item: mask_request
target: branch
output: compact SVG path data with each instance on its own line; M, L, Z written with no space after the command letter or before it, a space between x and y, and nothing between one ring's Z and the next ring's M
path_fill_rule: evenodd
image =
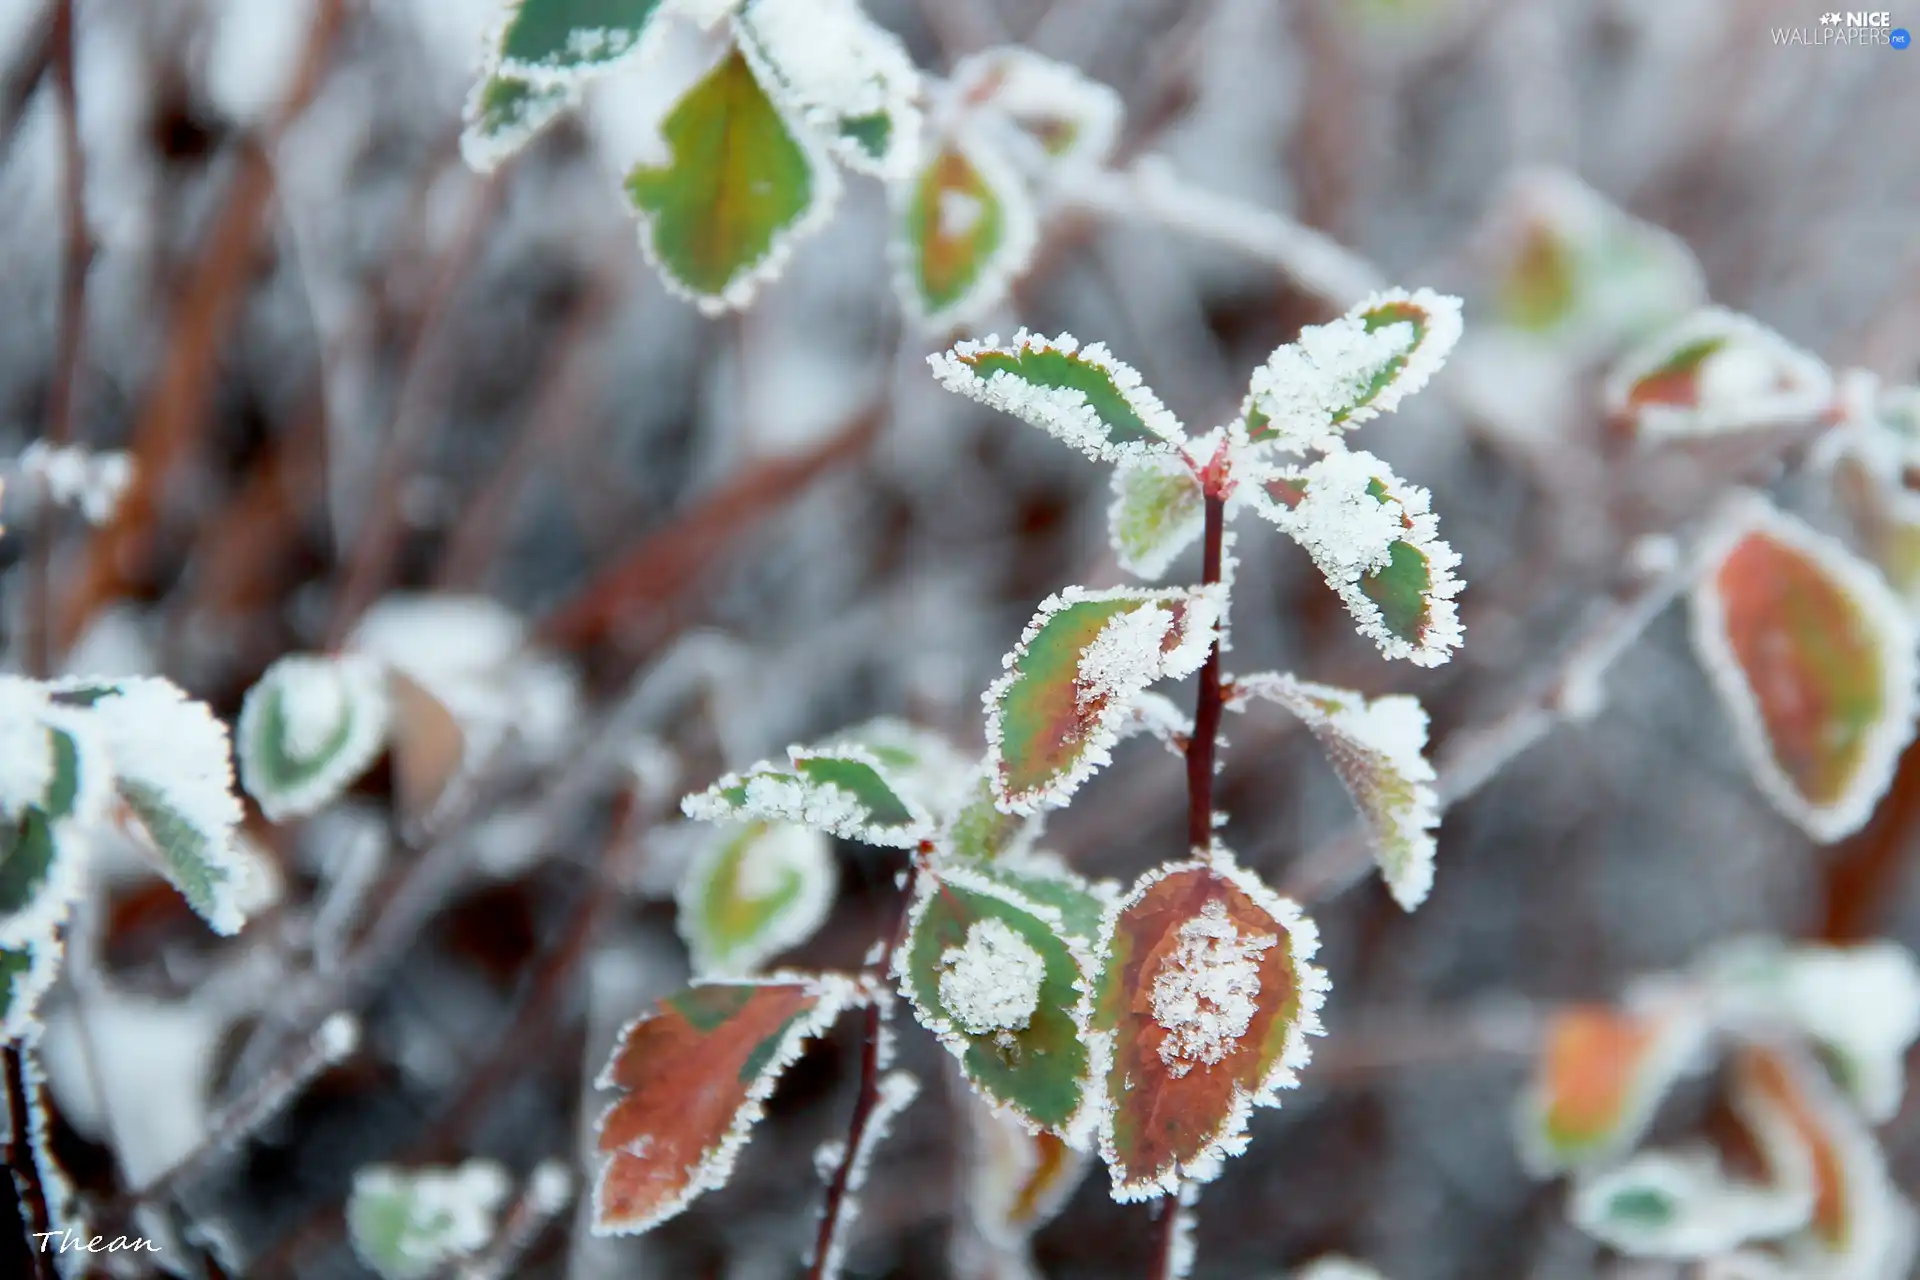
M37 1239L52 1232L51 1217L33 1154L31 1102L28 1096L24 1056L31 1049L19 1043L8 1043L4 1049L5 1088L9 1123L6 1156L11 1170L25 1236L23 1247L32 1261L34 1280L50 1280L52 1272L43 1250L37 1246Z

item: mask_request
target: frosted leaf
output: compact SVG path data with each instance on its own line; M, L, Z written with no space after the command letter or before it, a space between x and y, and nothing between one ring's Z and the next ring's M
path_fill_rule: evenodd
M1465 585L1451 574L1460 558L1438 535L1438 522L1427 490L1401 482L1383 462L1369 453L1340 451L1322 458L1306 468L1257 469L1243 489L1252 507L1303 546L1353 616L1362 635L1374 641L1385 656L1428 667L1445 663L1464 638L1454 599Z
M949 948L940 957L939 1002L968 1035L986 1035L1000 1030L1025 1030L1038 1003L1041 985L1045 975L1045 962L1039 953L999 917L983 917L969 924L963 944Z
M1706 284L1699 265L1684 242L1663 229L1631 216L1569 172L1543 169L1518 173L1501 198L1488 238L1496 242L1491 270L1494 310L1502 324L1581 355L1607 353L1685 315L1707 301Z
M796 244L825 224L842 191L840 179L815 131L790 119L770 95L738 47L674 103L660 128L670 154L664 163L641 162L625 177L624 190L641 223L641 246L671 292L693 303L709 317L748 306L763 285L779 277Z
M86 847L71 825L54 821L38 808L30 808L18 819L0 824L0 946L23 950L31 946L51 945L58 927L84 888Z
M664 1000L622 1031L610 1062L596 1081L596 1088L624 1090L622 1098L604 1112L596 1125L598 1151L607 1158L594 1185L593 1231L597 1234L642 1233L682 1211L696 1196L726 1184L739 1153L786 1067L846 1009L866 999L857 983L841 977L774 974L754 982L700 983Z
M603 73L630 57L645 56L645 39L659 29L663 0L513 0L497 40L499 67L512 77L543 87L575 82L585 74Z
M514 661L528 641L525 621L498 603L483 596L395 594L384 598L367 612L348 639L347 649L373 656L427 684L456 677L475 677L494 672Z
M836 744L862 747L878 761L896 791L928 813L944 818L951 817L966 803L979 779L980 761L963 753L944 735L893 717L880 717L838 732L835 737Z
M1041 849L1007 853L993 862L970 865L969 871L1010 891L1030 903L1049 910L1048 922L1071 942L1090 946L1097 934L1106 910L1119 895L1120 886L1113 880L1089 881L1078 874L1059 856Z
M890 184L893 227L888 246L895 289L907 311L924 331L944 333L977 320L1003 301L1013 281L1027 268L1039 243L1039 221L1033 197L1017 170L975 129L962 127L923 146L916 170L904 181Z
M1099 1144L1117 1201L1153 1198L1217 1176L1224 1160L1245 1150L1247 1120L1254 1106L1278 1106L1280 1090L1294 1086L1309 1056L1307 1037L1318 1034L1327 976L1309 961L1318 948L1318 932L1291 901L1278 897L1216 845L1207 861L1168 864L1148 873L1108 909L1095 948L1097 971L1083 1000L1099 1093Z
M1813 1208L1812 1186L1804 1181L1774 1187L1733 1181L1710 1151L1642 1152L1620 1164L1577 1180L1569 1200L1569 1217L1577 1227L1628 1256L1697 1259L1728 1251L1751 1241L1775 1239L1806 1224Z
M1442 365L1461 335L1460 300L1424 289L1413 292L1395 289L1372 295L1331 324L1305 327L1296 342L1279 347L1254 374L1234 430L1240 444L1267 444L1288 454L1340 448L1343 432L1397 407L1401 400L1421 389Z
M1133 694L1128 704L1128 715L1120 730L1122 739L1140 733L1149 734L1167 746L1175 755L1184 755L1185 748L1192 735L1192 723L1190 715L1166 696L1149 691Z
M386 674L377 662L361 654L346 654L335 657L292 655L276 661L246 695L235 729L240 778L270 821L307 816L337 798L362 775L386 746L389 709Z
M506 75L495 68L482 73L470 92L464 107L460 146L463 159L476 173L492 173L508 159L520 152L552 122L578 107L581 100L581 81L566 80L540 85Z
M511 1189L507 1173L496 1161L474 1159L456 1168L403 1169L384 1165L365 1166L355 1172L346 1212L349 1237L357 1257L385 1280L423 1280L443 1272L449 1262L478 1253L491 1240L496 1229L496 1216Z
M1295 1272L1292 1280L1384 1280L1379 1272L1365 1263L1339 1255L1324 1255L1307 1263Z
M1750 770L1767 800L1816 840L1830 843L1861 827L1890 783L1899 755L1914 734L1917 635L1913 623L1882 577L1840 543L1755 497L1738 504L1702 546L1703 563L1714 566L1692 593L1692 634L1695 647L1731 720Z
M788 112L830 139L835 155L852 168L891 180L904 179L921 153L920 75L907 50L895 35L871 21L856 0L755 0L735 18L735 31L759 79Z
M1834 1093L1811 1060L1785 1049L1751 1044L1738 1050L1733 1069L1732 1101L1777 1181L1811 1178L1812 1214L1805 1227L1784 1241L1784 1254L1792 1269L1803 1274L1895 1278L1909 1275L1914 1256L1913 1214L1888 1175L1885 1158L1861 1118Z
M993 1245L1003 1250L1019 1246L1033 1231L1057 1215L1079 1183L1089 1161L1055 1134L1033 1131L969 1090L963 1105L967 1121L966 1203L973 1226Z
M811 937L826 918L838 890L839 868L828 839L819 832L799 825L754 823L743 826L730 824L717 830L688 865L677 896L679 933L691 951L695 974L703 977L749 974L771 958Z
M1060 911L977 868L955 864L922 873L910 911L906 939L894 955L894 971L918 1021L934 1032L958 1061L975 1090L1031 1127L1048 1129L1075 1143L1081 1140L1091 1116L1086 1106L1088 1059L1077 1008L1088 962L1083 944L1066 934Z
M1112 474L1113 497L1108 516L1109 541L1123 570L1152 581L1163 576L1176 557L1201 537L1204 524L1204 492L1191 467L1180 457L1156 453L1135 455L1122 460Z
M937 379L947 388L1025 420L1099 460L1112 461L1149 452L1168 452L1186 440L1181 426L1134 369L1114 359L1100 342L1083 346L1068 333L1051 339L1020 329L1009 344L1001 344L996 334L980 342L964 341L927 359Z
M1031 138L1050 168L1063 177L1073 170L1105 161L1117 141L1123 114L1121 98L1111 88L1087 77L1074 68L1016 45L974 52L955 64L950 81L953 92L963 104L996 112Z
M787 768L763 760L743 773L725 775L704 792L683 798L682 812L696 820L717 821L746 818L805 825L845 838L885 847L912 848L935 832L931 815L893 783L890 770L871 749L851 742L833 742L816 748L790 746Z
M998 807L994 780L995 766L989 761L975 776L965 799L941 831L937 844L944 857L966 860L983 860L1004 857L1017 858L1031 849L1044 830L1044 810L1024 815L1008 814Z
M1412 696L1390 695L1370 701L1354 691L1300 681L1287 674L1262 673L1230 679L1226 707L1239 710L1254 696L1274 701L1300 717L1319 741L1366 822L1375 859L1396 902L1410 912L1424 901L1432 885L1439 809L1433 786L1436 774L1425 756L1428 723L1425 711Z
M1822 362L1751 318L1719 307L1705 307L1661 332L1626 355L1609 375L1603 393L1608 414L1631 423L1640 436L1656 440L1813 423L1832 406L1835 390L1832 375Z
M1774 938L1742 939L1717 947L1697 969L1714 994L1719 1018L1733 1026L1764 1035L1786 1027L1817 1042L1834 1073L1870 1122L1887 1123L1898 1113L1905 1090L1905 1054L1920 1035L1920 963L1906 947L1884 940L1851 945L1785 944Z
M876 1084L874 1101L858 1143L850 1155L843 1200L827 1245L826 1256L817 1273L822 1280L834 1280L842 1274L847 1243L860 1211L859 1192L865 1187L875 1151L890 1133L897 1118L918 1096L921 1086L917 1077L905 1070L894 1070L881 1077Z
M252 869L235 844L243 809L236 795L228 731L203 703L189 700L179 688L158 677L137 677L108 683L70 679L53 684L56 700L63 695L86 706L116 778L119 795L160 856L167 876L215 932L231 935L241 928Z
M1601 1005L1571 1005L1556 1012L1548 1024L1533 1078L1523 1095L1516 1115L1516 1137L1523 1164L1538 1178L1578 1167L1602 1166L1637 1144L1673 1083L1698 1065L1708 1032L1707 1022L1692 1001L1653 994L1644 1007L1624 1011Z
M37 1017L39 1002L58 976L62 945L56 937L47 936L39 939L0 947L0 1038L12 1042L35 1032L39 1025Z
M77 508L91 525L101 525L110 519L133 478L133 464L129 455L120 451L94 451L78 445L57 446L38 440L27 445L15 463L22 476L41 485L49 501L61 506Z
M1150 1003L1154 1019L1165 1034L1158 1051L1169 1076L1178 1079L1198 1065L1212 1066L1237 1049L1259 1007L1261 955L1280 940L1274 934L1243 935L1218 899L1206 901L1198 914L1175 930L1175 946L1166 954L1152 980Z
M1132 696L1159 679L1182 678L1200 667L1213 643L1220 611L1218 590L1089 589L1072 587L1044 601L1014 650L1003 661L1008 673L986 690L987 734L998 804L1007 812L1024 813L1063 806L1083 781L1106 764L1128 716Z
M0 817L18 817L28 806L40 804L55 779L54 742L44 720L49 706L45 691L38 683L12 676L0 675Z

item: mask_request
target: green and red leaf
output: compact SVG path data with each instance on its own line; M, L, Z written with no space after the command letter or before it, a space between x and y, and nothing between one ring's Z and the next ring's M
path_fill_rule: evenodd
M1071 587L1045 601L1006 661L1007 673L986 691L987 736L997 802L1007 812L1025 813L1062 806L1085 779L1108 762L1134 695L1159 679L1184 677L1200 667L1214 640L1219 610L1214 593L1199 590L1087 589Z
M677 926L692 955L694 973L705 978L749 974L776 955L807 940L826 919L839 885L839 869L829 839L819 831L797 825L755 822L718 828L690 861L677 892Z
M1114 462L1143 453L1171 454L1186 440L1182 427L1135 370L1112 357L1101 343L1082 345L1068 333L1050 339L1021 329L1009 344L1001 344L995 334L980 342L964 341L928 358L937 379L949 389L1027 421L1098 460Z
M868 997L850 979L776 974L762 981L698 984L666 999L625 1029L596 1087L624 1091L597 1123L597 1148L606 1157L595 1186L594 1231L603 1234L644 1232L680 1212L699 1194L725 1184L738 1154L783 1071L843 1010Z
M996 112L1030 139L1051 170L1069 172L1077 166L1104 162L1117 140L1124 108L1114 90L1081 74L1077 69L1017 46L1003 46L968 55L955 65L951 78L954 93L971 107Z
M968 1146L966 1202L974 1226L991 1246L1001 1250L1018 1248L1035 1230L1057 1215L1085 1173L1089 1158L1054 1133L1034 1131L972 1093L966 1103Z
M809 131L790 122L761 85L744 55L735 49L693 86L668 113L661 130L672 156L664 165L638 164L626 178L626 192L642 220L642 244L670 287L710 315L748 306L759 286L779 274L795 242L822 222L837 198L840 179Z
M1690 1005L1676 1000L1631 1011L1604 1005L1570 1005L1556 1012L1548 1022L1533 1079L1522 1100L1517 1125L1520 1152L1526 1165L1540 1177L1578 1167L1603 1164L1632 1147L1645 1131L1663 1097L1698 1056L1706 1033L1706 1023Z
M1663 330L1624 357L1609 376L1604 393L1608 413L1646 438L1661 439L1810 424L1821 418L1834 404L1834 381L1825 364L1750 317L1719 307L1704 307Z
M1433 882L1435 847L1433 832L1439 820L1434 771L1425 756L1428 716L1415 698L1394 694L1369 701L1357 692L1298 680L1287 674L1261 673L1230 680L1227 707L1236 710L1255 696L1276 702L1300 718L1318 740L1365 821L1379 871L1396 901L1409 912L1425 900Z
M726 774L706 791L685 797L681 807L688 817L708 821L753 820L799 824L845 838L886 847L911 848L935 833L934 819L873 749L855 742L836 742L818 747L790 746L787 767L764 761L740 774Z
M1204 491L1191 466L1181 457L1157 453L1126 457L1115 468L1112 478L1113 499L1109 509L1109 541L1123 570L1149 580L1161 578L1178 555L1201 537L1204 521Z
M1251 1108L1278 1105L1278 1090L1297 1084L1296 1073L1309 1059L1308 1035L1317 1034L1326 975L1309 961L1319 946L1317 931L1292 902L1278 897L1218 849L1211 861L1170 864L1147 874L1107 913L1096 954L1098 971L1087 997L1087 1020L1098 1051L1096 1077L1104 1091L1098 1137L1117 1201L1151 1198L1215 1176L1225 1158L1240 1151Z
M1068 936L1060 913L974 866L950 865L922 872L912 907L907 938L894 963L901 989L921 1022L939 1036L976 1090L1026 1124L1080 1142L1090 1121L1089 1056L1078 1015L1089 960L1083 944Z
M1741 504L1706 551L1711 569L1692 594L1694 643L1737 730L1741 748L1762 791L1775 806L1819 841L1838 840L1864 823L1891 779L1897 759L1914 733L1917 634L1905 610L1881 576L1839 543L1757 498Z
M1038 244L1038 217L1031 195L1013 167L976 134L963 130L927 146L917 171L894 188L894 230L891 248L896 289L906 309L929 331L942 331L974 321L1002 301L1014 279L1027 267Z

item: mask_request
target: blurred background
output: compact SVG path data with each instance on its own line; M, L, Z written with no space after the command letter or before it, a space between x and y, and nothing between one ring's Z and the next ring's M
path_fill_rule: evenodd
M339 1003L364 1011L362 1046L270 1124L168 1190L174 1227L217 1240L188 1274L361 1276L340 1217L352 1170L372 1162L575 1160L612 1030L686 974L673 926L674 796L793 742L884 711L980 744L980 695L1040 599L1067 583L1114 585L1104 467L936 387L923 360L954 338L906 323L889 281L884 188L853 177L835 215L745 313L710 319L667 291L642 254L619 180L663 102L658 66L621 72L490 178L460 158L461 110L500 12L495 0L77 0L73 67L90 257L69 440L131 455L135 480L100 526L10 490L1 549L9 643L76 672L164 672L227 715L275 657L329 646L389 592L481 594L509 608L575 684L544 759L476 806L467 856L440 873L387 963L354 970ZM1434 385L1357 440L1425 487L1462 562L1465 648L1439 670L1381 662L1297 548L1244 524L1231 664L1422 699L1440 746L1537 695L1609 599L1630 593L1727 482L1772 476L1764 449L1640 447L1605 420L1599 379L1628 341L1705 297L1751 314L1829 362L1909 383L1920 375L1920 51L1784 43L1822 20L1814 4L1702 0L874 0L868 8L936 76L973 50L1020 42L1116 88L1127 109L1113 168L1158 156L1183 186L1318 228L1398 282L1465 296L1467 341ZM1398 1277L1680 1275L1616 1262L1566 1223L1561 1190L1522 1173L1509 1135L1524 1059L1472 1028L1541 1000L1601 997L1735 933L1920 940L1920 767L1909 766L1861 835L1819 850L1762 803L1671 607L1617 661L1592 718L1553 729L1445 817L1434 896L1408 916L1375 884L1312 871L1351 822L1349 803L1311 739L1259 710L1229 725L1219 803L1242 861L1308 903L1334 983L1315 1066L1200 1203L1199 1277L1268 1276L1335 1249ZM280 883L280 901L238 940L213 940L150 875L112 878L79 958L99 1079L77 1083L49 1012L57 1149L81 1189L107 1199L204 1139L212 1112L249 1086L247 1048L286 985L327 968L318 938L362 942L423 854L390 834L391 774L383 767L320 819L251 829ZM1226 420L1270 350L1343 309L1240 244L1077 204L1068 190L1047 205L1036 258L976 335L1024 326L1106 342L1196 428ZM513 1275L778 1277L795 1274L819 1193L810 1153L844 1126L859 1055L851 1020L788 1076L732 1185L641 1241L591 1241L570 1213L540 1237ZM51 2L0 0L0 455L17 455L55 418L67 227ZM931 1085L880 1155L851 1258L859 1276L946 1277L961 1179L961 1092L929 1037L909 1030L901 1052ZM1184 774L1159 748L1136 741L1051 826L1047 844L1085 873L1126 878L1181 851ZM1145 1274L1154 1231L1144 1209L1113 1205L1097 1169L1033 1243L1038 1271L1061 1280ZM675 663L629 778L542 813L546 782L626 689ZM794 963L855 966L892 911L894 856L844 844L841 902ZM1621 210L1645 223L1643 275L1567 265ZM1920 1176L1920 1118L1912 1104L1883 1134L1899 1183Z

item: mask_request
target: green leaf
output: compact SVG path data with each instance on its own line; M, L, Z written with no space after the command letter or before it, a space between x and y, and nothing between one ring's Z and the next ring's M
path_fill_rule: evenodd
M1018 857L1031 849L1044 824L1044 813L1018 815L1004 812L998 806L991 773L981 773L976 779L968 796L941 834L940 847L946 856L966 860L990 860L1002 857Z
M578 76L581 72L603 71L636 50L658 16L663 0L518 0L502 33L499 51L503 70L515 78L548 86Z
M816 831L795 825L758 823L720 828L690 861L677 896L679 932L692 953L695 973L704 977L748 974L777 954L807 940L825 920L838 888L838 865L827 837Z
M1433 831L1439 820L1434 771L1424 754L1428 724L1425 711L1413 697L1392 695L1370 701L1356 692L1298 680L1286 674L1264 673L1231 679L1228 707L1236 710L1255 695L1277 703L1300 718L1318 740L1366 822L1376 862L1397 903L1410 912L1426 898L1433 881L1435 846Z
M496 1216L509 1191L509 1179L499 1164L489 1160L471 1160L457 1168L368 1166L356 1171L346 1211L349 1239L358 1258L385 1280L423 1280L445 1273L449 1263L478 1254L496 1234Z
M880 717L838 732L834 746L863 748L884 773L887 782L909 808L935 815L951 815L963 804L979 776L979 759L963 755L946 736L893 717Z
M1817 841L1832 842L1858 829L1871 814L1914 730L1917 635L1906 612L1883 578L1839 543L1756 497L1737 506L1703 551L1713 569L1693 591L1693 642L1737 731L1739 745L1764 795Z
M961 342L949 351L928 357L936 377L947 388L1025 420L1099 460L1112 461L1151 452L1168 454L1185 441L1184 431L1134 369L1114 359L1100 343L1082 346L1069 334L1050 339L1022 330L1004 347L995 336L981 342Z
M1753 1240L1776 1239L1804 1225L1812 1212L1813 1198L1809 1184L1766 1186L1733 1180L1712 1153L1701 1151L1644 1151L1613 1167L1580 1178L1569 1200L1569 1217L1579 1228L1628 1256L1693 1259L1721 1255Z
M1083 781L1106 763L1128 716L1132 697L1159 679L1184 677L1201 666L1214 640L1219 611L1215 595L1204 591L1129 589L1098 591L1072 587L1045 600L1006 662L1007 674L987 690L987 736L997 802L1007 812L1022 813L1063 806Z
M697 1195L725 1184L739 1153L785 1068L847 1008L868 998L851 980L829 976L774 975L760 982L699 984L666 999L625 1029L596 1087L623 1091L596 1124L599 1152L608 1158L596 1181L593 1230L600 1234L644 1232L682 1211Z
M792 127L761 86L743 55L736 49L683 96L667 116L662 129L672 157L664 166L637 165L628 176L625 190L642 219L642 244L671 287L711 315L749 305L759 285L778 276L795 242L822 222L839 194L839 179L808 134Z
M51 820L37 809L29 809L11 829L0 833L0 915L6 926L4 936L14 936L14 919L32 911L48 884L54 867L57 850Z
M368 769L386 746L391 708L386 673L378 662L361 654L333 656L293 655L277 660L248 692L235 728L240 778L270 821L307 816L334 801Z
M463 157L472 169L487 174L524 148L550 123L578 104L580 93L576 84L565 81L542 86L495 71L478 79L465 105L460 143Z
M1603 388L1607 412L1647 439L1667 439L1812 424L1829 411L1835 398L1834 378L1819 359L1747 316L1719 307L1704 307L1653 336L1619 361Z
M1113 881L1088 882L1053 854L1038 851L983 864L969 864L967 871L1053 913L1058 918L1056 927L1069 941L1091 946L1096 937L1106 912L1118 895L1119 886Z
M1279 898L1217 848L1209 861L1168 864L1148 873L1107 914L1096 950L1096 975L1084 999L1089 1029L1099 1047L1103 1095L1099 1139L1116 1201L1174 1194L1182 1184L1212 1180L1226 1157L1241 1151L1250 1108L1279 1105L1279 1090L1294 1086L1309 1056L1308 1035L1319 1034L1326 975L1309 961L1319 946L1317 931L1292 902Z
M57 937L49 936L0 948L0 1037L12 1042L20 1039L34 1027L38 1003L57 976L61 945Z
M1078 1142L1092 1118L1087 1106L1089 1059L1077 1017L1078 993L1087 969L1083 947L1065 935L1059 913L970 867L951 865L923 872L910 915L909 933L894 967L917 1016L954 1053L970 1083L988 1099L1029 1123Z
M830 140L836 155L851 168L891 180L906 179L921 150L921 77L907 49L895 35L873 22L855 0L756 0L741 10L733 28L760 81L788 113Z
M1033 200L1016 171L986 143L970 134L957 134L925 148L917 172L895 188L893 260L896 289L909 312L929 331L941 331L972 322L1000 303L1014 279L1027 267L1038 244L1038 219Z
M681 809L691 818L709 821L749 819L802 824L845 838L888 847L911 848L934 834L934 820L872 750L856 743L838 741L818 747L790 747L788 768L764 761L740 774L728 774L704 792L684 797Z
M1113 499L1109 509L1109 540L1123 570L1149 580L1161 578L1179 554L1199 539L1204 527L1204 491L1185 458L1148 454L1126 458L1116 467L1112 477Z

